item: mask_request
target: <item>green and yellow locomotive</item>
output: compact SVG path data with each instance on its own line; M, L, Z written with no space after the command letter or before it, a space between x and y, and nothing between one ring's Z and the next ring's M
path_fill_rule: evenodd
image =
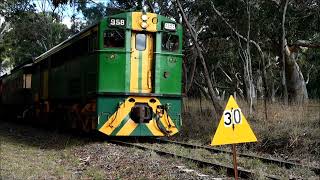
M21 87L31 92L31 100L28 100L19 115L25 119L36 119L39 123L43 122L54 125L58 124L87 131L96 129L101 132L110 136L169 136L178 132L182 124L181 115L182 59L182 26L168 18L153 13L143 12L128 12L107 17L98 23L82 31L36 58L31 66L21 67L22 76L31 77L28 87ZM2 105L15 104L3 96L9 93L5 88L8 77L16 75L13 73L2 78Z

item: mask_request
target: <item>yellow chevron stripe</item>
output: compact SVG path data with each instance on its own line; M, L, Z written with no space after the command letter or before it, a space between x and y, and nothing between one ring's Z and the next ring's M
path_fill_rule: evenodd
M117 136L128 136L138 127L138 123L137 125L133 120L129 119L128 121L121 129L117 134Z
M154 136L164 136L164 135L158 128L154 119L145 125L147 126L147 127Z
M107 121L99 130L99 131L104 133L108 135L110 135L116 127L118 127L123 119L130 113L132 106L133 108L134 103L132 103L127 100L120 106L120 107Z

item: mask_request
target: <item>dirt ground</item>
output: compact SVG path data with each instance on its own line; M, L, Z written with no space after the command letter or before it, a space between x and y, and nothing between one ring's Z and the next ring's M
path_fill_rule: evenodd
M148 152L133 148L116 145L96 137L87 135L79 135L63 132L63 133L41 128L35 128L25 125L10 123L0 121L0 179L216 179L213 177L223 177L223 175L217 175L215 171L198 170L195 165L189 162L184 162L178 159L160 156L152 152ZM211 172L207 176L205 172Z

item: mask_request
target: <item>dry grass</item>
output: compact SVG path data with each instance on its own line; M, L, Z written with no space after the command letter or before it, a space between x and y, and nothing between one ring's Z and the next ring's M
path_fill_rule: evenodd
M281 167L277 165L266 163L261 162L259 159L255 159L242 157L238 157L238 167L251 170L256 173L253 179L263 179L267 173L268 174L275 175L283 178L284 179L289 179L290 177L294 177L302 179L308 179L313 178L318 176L314 172L307 168L301 167L296 168L296 167L288 169L284 167ZM178 155L195 158L199 160L227 165L232 166L233 162L233 158L231 154L221 153L213 153L207 150L203 149L199 149L195 148L196 149L186 148L178 145L172 144L141 144L142 146L146 146L167 151ZM222 175L227 173L221 173L216 171L212 171L208 173L206 169L201 169L201 171L208 174L219 174ZM191 165L187 165L190 167Z
M186 166L184 163L174 158L165 158L150 151L144 151L139 149L121 146L106 142L105 139L98 138L85 134L81 136L67 133L58 133L51 130L39 129L28 126L4 122L0 121L0 179L59 179L195 179L199 176L194 173L183 172L176 166Z
M258 139L258 143L250 143L239 145L239 150L247 152L270 154L275 157L298 162L299 163L306 163L310 165L319 166L320 158L320 102L315 101L311 101L307 104L300 106L293 105L285 106L280 103L267 104L267 112L268 118L266 121L263 102L258 102L255 108L253 115L249 117L247 105L244 101L237 101ZM205 144L209 144L216 130L217 125L220 120L215 114L209 101L202 101L195 99L184 101L184 111L183 118L184 122L182 131L177 137L178 139L190 142L199 141ZM222 146L222 148L229 148L229 146Z
M25 129L16 130L14 129L8 129L7 131L3 131L3 126L0 131L0 179L50 179L54 178L63 179L74 179L75 176L69 166L75 166L77 163L77 159L70 153L70 147L79 143L81 141L75 140L69 141L66 136L59 135L55 133L49 134L42 134L42 137L34 136L34 133L27 133L30 135L26 135Z

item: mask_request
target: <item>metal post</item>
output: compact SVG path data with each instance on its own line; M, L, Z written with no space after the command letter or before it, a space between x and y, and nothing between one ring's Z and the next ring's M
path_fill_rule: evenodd
M236 147L236 145L234 144L232 144L233 159L234 172L235 180L238 180L238 175L237 162Z

